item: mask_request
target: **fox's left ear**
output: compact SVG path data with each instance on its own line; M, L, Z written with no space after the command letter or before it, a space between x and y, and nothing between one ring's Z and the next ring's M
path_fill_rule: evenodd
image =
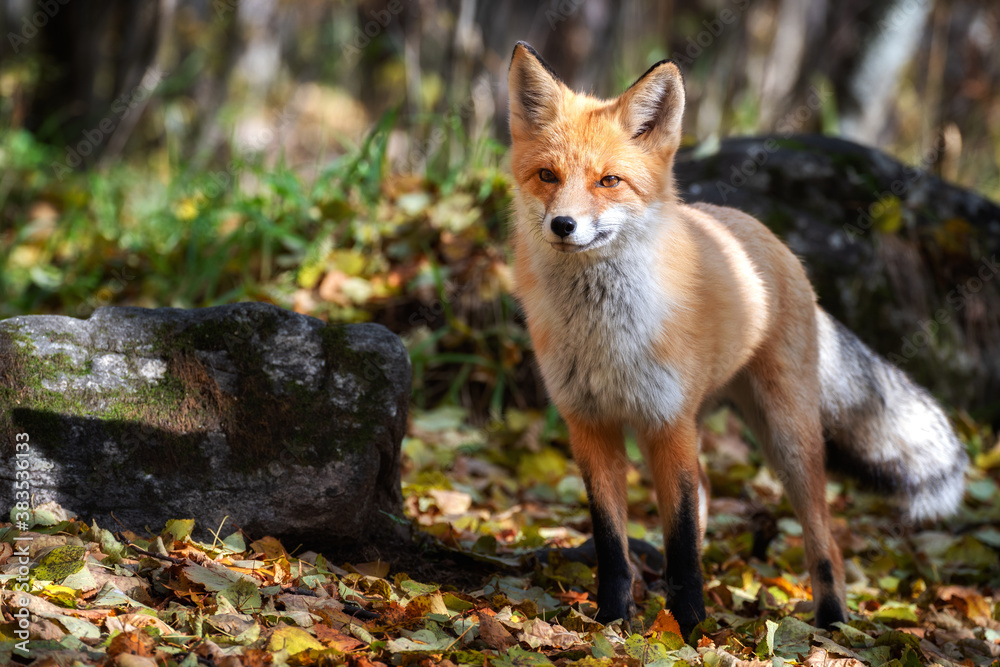
M634 139L656 150L676 149L680 146L682 122L685 100L682 75L678 67L671 60L664 60L654 65L625 92L619 97L618 104L622 122Z

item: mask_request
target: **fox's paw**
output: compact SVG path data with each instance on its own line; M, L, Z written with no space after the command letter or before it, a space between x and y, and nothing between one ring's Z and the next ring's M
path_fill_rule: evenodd
M623 627L629 627L631 619L636 615L636 608L631 589L631 582L615 586L600 587L598 595L598 612L595 619L600 623L606 625L619 619L623 620Z
M847 623L847 615L841 602L835 595L824 595L818 601L816 607L814 624L818 627L824 629L831 629L833 624L837 622Z

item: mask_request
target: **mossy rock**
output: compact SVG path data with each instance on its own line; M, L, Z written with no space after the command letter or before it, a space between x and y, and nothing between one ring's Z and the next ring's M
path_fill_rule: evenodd
M378 543L400 535L392 516L403 516L398 454L406 423L411 377L408 356L398 337L377 324L335 326L266 304L243 303L204 309L100 308L87 320L53 316L16 317L0 322L0 446L5 457L13 457L17 434L27 434L31 457L31 490L36 504L54 500L84 517L112 526L111 514L131 530L160 529L168 518L194 518L203 531L216 528L224 518L256 537L272 534L346 554L374 553ZM4 484L0 496L4 508L14 505L13 484ZM0 473L0 479L14 481L13 466Z

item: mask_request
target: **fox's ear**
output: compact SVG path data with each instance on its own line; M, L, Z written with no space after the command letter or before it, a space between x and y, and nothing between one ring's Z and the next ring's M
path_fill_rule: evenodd
M514 49L508 75L509 91L510 125L512 136L516 134L528 134L540 128L555 118L558 106L565 89L564 85L530 45L522 41L517 43Z
M683 78L679 69L672 61L664 60L654 65L627 90L618 100L619 110L623 124L632 135L632 139L644 143L657 150L676 149L680 146L682 121L685 101Z

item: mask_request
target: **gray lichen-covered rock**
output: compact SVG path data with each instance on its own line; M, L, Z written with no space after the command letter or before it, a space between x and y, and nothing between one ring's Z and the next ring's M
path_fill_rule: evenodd
M270 534L342 554L367 555L401 536L402 500L399 463L400 443L405 432L411 377L408 355L397 336L378 324L328 326L321 321L265 304L243 303L195 310L101 307L87 320L53 316L16 317L0 322L0 441L6 461L13 461L15 437L24 432L30 444L30 488L36 505L53 499L82 517L115 527L113 517L132 530L159 532L168 519L194 518L201 531L216 530L225 518L255 538ZM0 466L0 505L13 506L14 465Z
M887 358L953 406L966 408L979 418L1000 422L1000 206L977 194L945 182L920 168L910 167L877 150L835 138L809 135L727 138L714 150L681 151L675 171L680 192L687 202L702 201L742 209L757 217L783 238L806 265L822 305ZM934 163L935 153L925 155L925 166Z

